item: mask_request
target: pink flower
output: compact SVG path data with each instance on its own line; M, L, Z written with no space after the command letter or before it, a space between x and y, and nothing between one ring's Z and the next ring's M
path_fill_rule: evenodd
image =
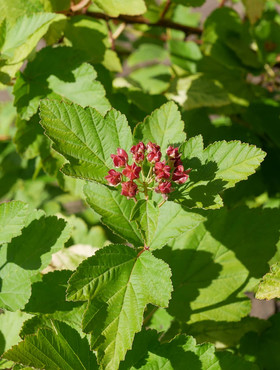
M134 198L138 191L138 188L136 184L132 181L127 181L129 182L124 182L121 184L122 188L122 190L121 194L129 198Z
M155 191L158 193L167 194L171 192L172 190L171 186L172 186L171 182L167 181L165 182L163 182L159 184L157 188L155 188Z
M171 160L179 159L181 155L178 151L178 147L174 148L173 146L169 146L166 151L166 152L168 156Z
M113 159L114 166L118 168L121 167L125 167L125 166L127 163L128 159L128 155L124 149L118 148L117 151L117 155L111 154L111 158Z
M114 186L118 185L121 181L121 173L118 172L113 169L112 169L108 171L108 175L104 177L108 182L110 185Z
M137 166L134 162L132 165L126 165L125 169L122 171L123 175L127 177L131 180L137 179L139 178L139 174L141 170L141 167Z
M156 175L156 178L157 180L162 179L168 179L170 176L170 172L171 168L165 164L165 161L161 162L159 162L155 163L154 171Z
M178 184L182 184L186 182L188 180L189 176L188 176L191 170L191 169L185 171L183 165L179 165L176 169L174 173L173 174L172 180Z

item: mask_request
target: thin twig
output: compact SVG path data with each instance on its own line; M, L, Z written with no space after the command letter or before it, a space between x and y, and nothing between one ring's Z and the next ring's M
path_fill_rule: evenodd
M142 16L136 16L120 15L117 17L112 17L107 15L103 13L95 12L89 12L89 10L86 14L91 17L98 19L102 19L107 21L109 19L116 21L119 21L124 22L128 24L145 24L151 27L161 27L174 29L179 30L185 32L185 34L189 35L190 34L195 34L199 35L202 33L202 29L195 27L191 27L180 24L167 19L161 19L157 22L156 23L152 23L147 19Z
M168 11L171 4L171 0L167 0L167 1L163 10L160 16L160 19L164 19L166 14Z
M108 19L106 22L108 31L108 35L111 43L111 46L112 50L115 50L115 40L113 36L111 28Z
M70 8L72 12L76 12L82 9L87 5L88 5L88 4L90 0L82 0L77 4L73 4L73 2Z
M116 29L112 35L112 36L115 41L121 34L124 30L126 26L126 24L125 23L121 23L117 29Z

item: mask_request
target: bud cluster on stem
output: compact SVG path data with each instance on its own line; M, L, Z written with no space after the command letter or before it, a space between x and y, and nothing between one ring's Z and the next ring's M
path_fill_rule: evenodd
M145 145L142 141L131 147L130 151L132 154L132 164L128 165L128 155L126 151L120 148L117 149L117 154L110 154L115 168L122 170L119 172L114 169L109 170L108 174L105 178L111 186L116 186L121 185L121 194L128 198L132 198L136 201L136 195L140 192L144 193L146 199L149 199L149 192L154 191L161 194L166 201L169 195L174 189L174 183L179 185L183 184L188 180L191 169L185 170L182 162L180 158L181 156L177 147L169 146L166 151L167 159L161 161L162 157L160 146L154 143L150 142Z

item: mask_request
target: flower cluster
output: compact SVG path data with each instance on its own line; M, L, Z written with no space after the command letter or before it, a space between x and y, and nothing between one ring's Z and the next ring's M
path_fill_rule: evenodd
M122 189L121 194L129 198L134 198L138 192L143 192L148 200L150 191L154 191L163 195L164 199L167 199L167 195L173 190L174 183L179 185L183 184L188 180L191 169L185 170L177 147L169 146L166 151L167 159L161 161L162 157L160 146L150 142L145 145L142 141L133 146L130 150L132 154L132 164L128 165L128 155L126 151L120 148L117 149L117 154L111 155L115 168L121 168L121 173L112 168L105 177L110 186L117 186L120 184Z

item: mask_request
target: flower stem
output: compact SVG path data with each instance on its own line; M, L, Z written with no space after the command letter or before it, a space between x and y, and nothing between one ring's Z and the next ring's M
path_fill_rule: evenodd
M166 199L165 199L158 205L159 209L166 201Z

